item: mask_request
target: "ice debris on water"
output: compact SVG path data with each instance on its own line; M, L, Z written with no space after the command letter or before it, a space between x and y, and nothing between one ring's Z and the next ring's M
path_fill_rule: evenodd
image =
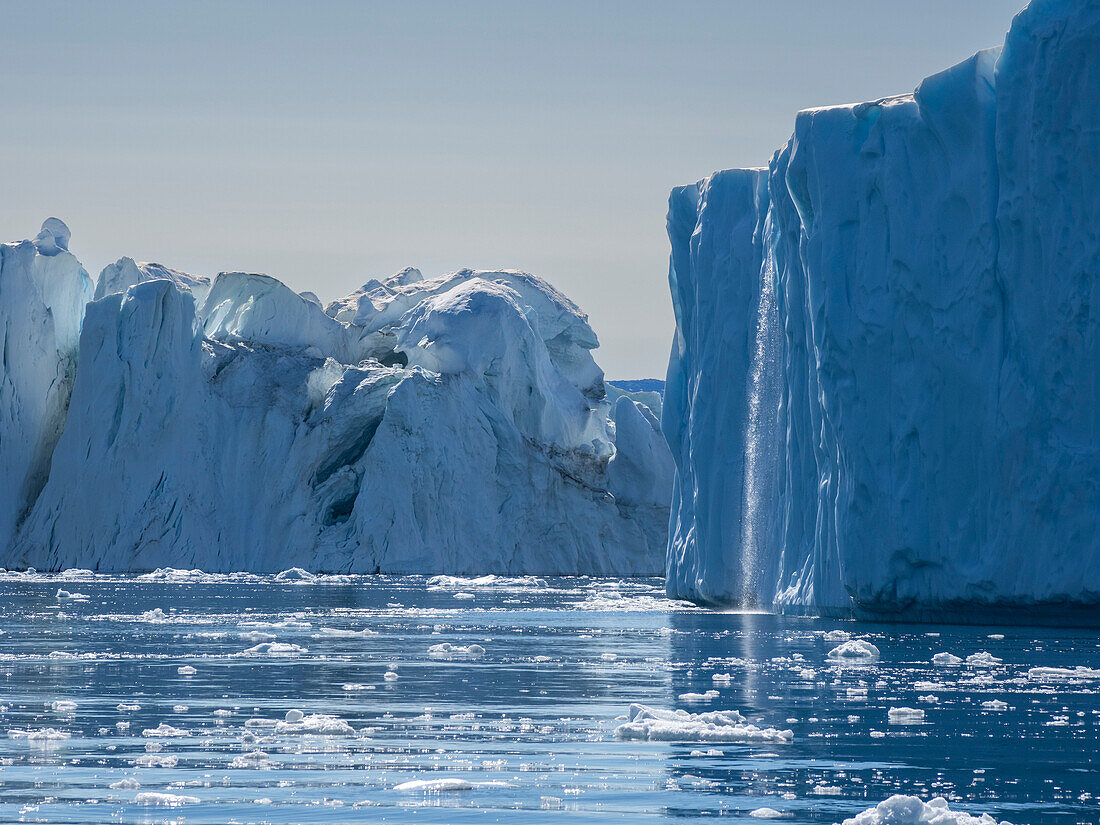
M615 737L625 740L726 742L747 742L788 743L793 741L793 731L764 728L748 723L739 711L713 711L695 714L682 710L664 710L635 703L630 705L626 722L615 728Z
M879 648L864 639L855 639L843 643L829 651L828 658L832 661L859 664L877 661L880 657Z
M933 665L942 666L953 666L962 664L964 660L960 657L948 652L941 652L935 654L932 658Z
M429 646L427 653L430 658L441 659L468 658L479 658L485 654L485 649L480 645L475 643L467 646L455 645L446 642Z
M947 801L941 797L936 797L926 804L916 796L894 795L879 804L843 821L842 825L1012 825L1006 821L999 822L987 813L975 816L962 811L954 811L950 809Z
M926 714L925 710L921 709L906 707L891 707L888 711L888 721L892 724L916 724L924 721Z

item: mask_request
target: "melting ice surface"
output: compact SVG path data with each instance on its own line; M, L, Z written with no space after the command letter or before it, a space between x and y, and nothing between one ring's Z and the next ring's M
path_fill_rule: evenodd
M896 794L946 798L952 810L1030 824L1096 822L1100 799L1100 643L1093 632L1059 629L881 625L759 614L711 613L665 599L659 580L413 577L314 577L302 570L274 576L173 573L127 578L71 572L62 575L0 574L0 821L108 823L577 822L663 822L723 815L735 821L842 822ZM828 655L851 637L879 648L877 661ZM683 729L686 741L666 741L669 728ZM59 589L85 598L58 598Z

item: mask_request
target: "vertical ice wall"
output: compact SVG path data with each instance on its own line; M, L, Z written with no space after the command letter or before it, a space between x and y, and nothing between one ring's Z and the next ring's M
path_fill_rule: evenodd
M664 425L678 468L669 551L669 593L705 601L743 602L746 590L786 608L924 615L967 612L977 606L1095 604L1100 601L1100 398L1096 306L1100 256L1100 4L1042 0L1017 16L1003 50L989 50L924 81L913 95L799 112L791 142L775 155L767 171L724 172L674 192L670 203L671 283L678 328L669 373ZM773 409L753 404L754 368L779 363L779 397ZM780 337L761 329L760 296L774 289ZM753 341L776 349L753 365Z

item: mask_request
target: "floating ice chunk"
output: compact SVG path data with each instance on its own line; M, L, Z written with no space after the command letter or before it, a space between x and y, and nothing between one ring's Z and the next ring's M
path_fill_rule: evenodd
M453 777L428 780L411 780L395 786L394 790L404 792L412 792L435 793L472 790L478 788L510 788L515 786L507 782L499 781L472 782L464 779Z
M190 735L189 731L175 727L163 722L156 728L142 730L142 737L172 738L185 737Z
M274 634L258 630L252 630L236 634L240 640L258 643L272 641L278 637Z
M998 825L996 820L988 814L974 816L962 811L951 811L945 798L937 797L926 803L914 796L893 795L873 808L865 810L853 818L845 819L842 825ZM1010 825L1002 821L999 825Z
M453 645L445 642L430 646L427 651L429 658L442 659L467 658L477 658L484 655L485 650L481 645L473 644L466 646Z
M274 580L282 582L311 583L316 582L318 578L315 574L298 567L294 567L278 573Z
M181 795L159 792L141 792L134 796L134 804L142 805L175 807L187 804L191 804L200 802L198 797L186 795Z
M304 717L304 713L302 711L295 709L287 711L285 715L285 722L290 723L297 723L302 721Z
M196 674L197 670L192 666L188 665L184 665L177 668L177 674L185 676L191 676Z
M155 753L147 753L135 759L132 764L136 767L171 768L175 768L179 761L178 755L174 754L162 755Z
M354 638L374 636L379 635L379 632L368 628L364 628L359 630L321 627L317 629L320 635L338 638Z
M953 666L962 664L963 660L962 658L947 652L941 652L936 654L932 658L933 665L942 666Z
M785 815L779 811L769 807L762 807L749 812L750 817L765 819L775 819L784 817Z
M714 682L727 684L731 682L733 678L731 674L727 673L722 673L720 674L713 674L711 678Z
M175 704L172 709L174 713L180 714L185 713L189 711L189 706L181 704Z
M1008 705L1006 702L999 700L991 700L987 701L983 701L982 706L983 710L996 711L1003 711L1008 709Z
M716 698L720 695L719 691L711 689L703 693L688 692L679 695L678 698L680 701L690 703L707 701Z
M297 644L273 642L262 642L241 652L236 655L247 657L265 656L278 657L296 657L308 652L308 649Z
M266 767L270 759L270 755L263 751L259 750L255 750L237 756L232 760L229 766L232 769L253 769Z
M275 724L275 734L308 734L324 736L350 736L355 734L355 730L351 725L335 716L326 714L309 714L294 722L288 720Z
M458 592L453 594L453 599L464 600L471 600L475 598L475 594L467 592Z
M640 704L632 704L628 712L628 721L615 729L616 738L628 740L671 741L758 742L787 743L793 740L793 731L763 728L747 723L744 716L736 711L715 711L693 714L683 710L668 710L651 708Z
M692 750L689 754L690 757L720 757L724 755L722 750L716 749L709 749L705 751L701 750Z
M127 777L112 783L110 783L108 787L115 790L135 790L141 787L140 781L130 777Z
M822 784L820 784L812 788L811 792L815 795L824 796L840 796L844 790L838 786L833 786Z
M30 730L10 729L8 735L10 739L25 739L31 742L63 741L68 739L72 736L69 732L51 728L43 728L45 729Z
M824 640L835 643L848 641L851 637L849 632L842 630L834 630L824 633Z
M66 714L71 713L76 710L78 704L74 701L68 700L58 700L51 703L50 708L55 713L62 713Z
M140 704L123 702L117 705L116 708L119 712L135 712L141 710Z
M829 651L828 656L829 660L859 664L877 661L880 657L880 651L876 646L863 639L855 639L843 643Z
M1002 640L1005 638L1004 634L995 633L994 634L990 634L986 637L993 640Z
M168 616L160 607L144 612L138 617L140 621L152 623L162 623L168 620Z
M1060 681L1074 679L1091 680L1100 679L1100 669L1094 669L1082 666L1077 666L1073 668L1047 667L1037 667L1028 669L1027 678L1033 681Z
M972 654L966 657L966 664L971 666L982 667L993 667L1002 664L1003 660L992 655L987 652L983 651L981 652Z
M91 598L88 595L76 592L67 591L59 588L56 593L56 598L59 600L83 601L87 601Z
M905 707L891 707L888 711L888 719L891 724L916 724L924 721L926 714L925 710L921 709Z

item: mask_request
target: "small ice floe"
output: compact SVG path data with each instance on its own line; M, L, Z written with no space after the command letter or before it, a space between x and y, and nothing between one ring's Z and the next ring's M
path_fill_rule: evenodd
M297 723L302 721L305 715L301 710L293 709L287 711L284 718L284 721L292 724Z
M114 790L138 790L141 786L139 781L130 777L128 777L109 784L108 787Z
M914 796L894 795L879 804L860 813L853 818L845 819L842 825L998 825L997 820L987 814L975 816L962 811L952 811L944 798L937 797L926 803ZM999 825L1012 825L1004 820Z
M178 765L179 759L178 755L174 754L163 755L156 753L147 753L133 760L132 764L136 767L159 768L174 768Z
M437 793L461 791L467 791L482 788L511 788L516 786L506 782L498 781L472 782L465 779L453 777L425 780L412 780L394 786L394 791L405 792Z
M793 731L763 728L747 723L744 716L736 711L714 711L695 714L682 710L668 710L652 708L639 704L631 704L628 712L627 721L615 728L615 737L625 740L723 742L745 742L790 743L793 739Z
M142 792L135 795L133 802L138 805L157 806L175 807L187 804L192 804L200 802L198 797L186 795L181 795L159 792Z
M799 678L806 680L811 680L816 679L817 673L814 669L810 668L804 668L799 671Z
M994 711L1004 711L1008 709L1008 705L1006 702L999 700L992 700L988 701L983 701L981 706L983 710Z
M318 578L315 574L298 567L294 567L289 569L282 571L275 576L276 581L288 583L302 583L306 584L316 582Z
M161 738L172 738L185 737L190 735L189 731L175 727L163 722L156 728L146 729L142 731L142 736L148 738L152 737Z
M964 660L960 657L948 652L938 652L932 658L932 663L938 666L952 666L961 665Z
M189 711L189 706L180 704L176 704L178 705L174 705L172 709L174 713L180 714L185 713Z
M168 615L159 607L144 612L139 615L138 619L143 622L150 623L163 623L168 621Z
M308 653L308 649L297 644L274 642L262 642L240 652L237 656L248 657L268 656L273 657L297 657L304 653Z
M304 716L296 721L289 720L275 723L274 730L276 734L306 734L320 736L351 736L355 734L355 730L351 725L335 716L326 714L310 714Z
M876 646L863 639L848 640L828 652L828 660L853 664L864 664L876 661L880 658L880 651Z
M453 645L445 642L429 646L427 654L430 658L437 659L472 658L479 658L485 654L485 649L480 645L475 643L467 646Z
M545 810L560 810L564 808L564 802L560 797L546 796L540 796L540 809Z
M68 740L71 736L69 732L51 728L45 728L43 729L31 730L11 729L8 733L9 738L14 739L22 739L31 742L48 742Z
M80 602L84 602L90 599L88 595L76 592L72 592L62 589L58 589L56 593L56 597L58 600Z
M720 757L724 755L723 751L716 749L710 749L706 750L692 750L689 754L690 757Z
M711 678L713 682L727 684L731 683L733 678L731 674L727 673L722 673L718 674L713 674Z
M688 692L681 694L677 697L680 701L688 703L696 703L708 701L719 697L719 691L711 689L703 693Z
M1094 669L1082 666L1077 666L1073 668L1047 667L1038 667L1030 668L1027 673L1027 679L1034 681L1061 681L1078 679L1083 680L1093 680L1100 679L1100 669Z
M317 631L319 635L336 638L362 638L379 635L378 631L365 628L359 630L321 627Z
M843 794L843 790L840 786L826 785L822 783L811 789L812 794L820 796L839 796Z
M184 676L191 676L196 675L197 671L193 666L187 665L177 667L177 674Z
M922 703L931 704L939 704L940 700L939 697L933 694L928 694L924 695L918 695L918 701Z
M1003 660L992 655L987 652L984 651L972 654L966 657L966 664L975 667L994 667L1002 664Z
M752 811L748 814L750 817L763 819L774 819L783 818L785 815L779 811L769 807L762 807Z
M905 707L891 707L888 711L888 720L890 724L917 724L925 721L926 713L924 709Z
M75 701L67 700L58 700L50 703L50 708L54 713L63 714L69 714L73 712L77 709L77 704Z
M453 598L459 600L471 600L475 598L475 594L468 592L463 591L461 592L457 592L453 594Z
M374 686L360 683L346 683L341 686L342 690L350 692L368 690L374 689Z
M851 637L849 632L842 630L834 630L824 633L824 639L829 642L838 643L848 641Z
M600 655L600 659L603 661L612 662L617 661L618 655L614 653L607 652Z
M243 629L288 629L307 630L312 629L312 623L310 622L298 619L285 619L287 620L273 621L251 620L237 622L237 627Z
M122 702L117 705L116 708L119 712L136 712L141 710L140 704L129 702Z
M993 640L1002 640L1005 638L1004 634L995 633L994 634L990 634L986 637Z
M254 769L267 767L270 759L270 755L262 750L253 750L237 756L232 760L229 766L232 769Z
M274 634L258 630L244 631L237 634L238 638L244 641L251 642L255 644L274 640L278 637Z

